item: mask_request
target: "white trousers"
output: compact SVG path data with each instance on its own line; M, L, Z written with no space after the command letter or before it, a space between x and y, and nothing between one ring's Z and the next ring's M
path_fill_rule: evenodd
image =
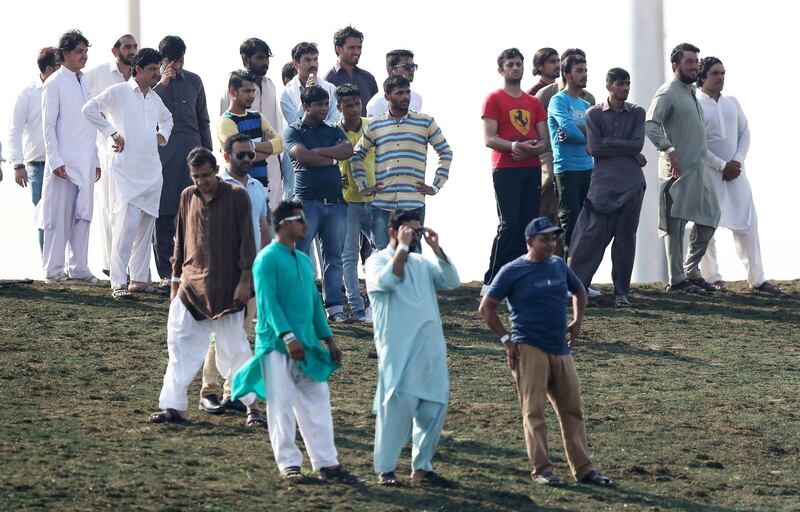
M63 272L67 273L71 278L85 278L92 275L88 267L88 253L90 226L90 221L75 218L76 206L78 195L78 187L67 179L62 179L54 176L48 185L52 188L47 199L53 202L53 220L51 226L44 229L44 239L42 255L42 261L45 277L49 278Z
M303 456L296 444L296 430L298 425L314 471L338 465L338 457L334 442L333 424L327 383L313 381L299 371L291 358L277 351L271 351L261 360L267 398L267 420L271 445L274 456L280 470L290 467L302 465Z
M113 247L114 225L114 202L116 193L114 188L112 172L110 170L110 166L108 163L103 167L101 180L98 182L99 188L100 201L97 201L100 207L98 213L99 215L100 229L103 269L110 271L112 269Z
M150 256L150 250L155 222L155 218L133 205L128 204L119 209L117 216L114 222L112 251L111 256L111 286L123 285L127 282L126 275L130 275L131 281L144 282L149 281Z
M217 357L216 362L221 374L229 380L252 355L251 349L242 325L244 312L229 314L214 320L195 320L181 300L176 297L170 304L167 329L168 333L167 341L169 360L164 378L158 405L163 409L170 408L186 412L188 404L187 394L189 386L203 364L211 339L212 333L216 333L217 343ZM241 398L243 403L250 405L257 399L255 393L250 393Z
M747 280L750 286L757 287L765 282L759 239L757 218L754 220L750 227L743 231L732 231L737 254L747 272ZM717 250L714 237L712 238L700 265L700 269L704 279L710 282L723 280L717 262Z

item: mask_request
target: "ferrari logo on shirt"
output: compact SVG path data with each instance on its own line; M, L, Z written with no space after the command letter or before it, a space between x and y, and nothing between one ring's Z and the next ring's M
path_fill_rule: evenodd
M513 126L523 135L527 135L530 130L530 119L531 115L529 111L520 109L514 109L509 111L510 120Z

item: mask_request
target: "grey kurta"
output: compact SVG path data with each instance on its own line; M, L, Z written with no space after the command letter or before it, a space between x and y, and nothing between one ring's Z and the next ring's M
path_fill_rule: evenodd
M645 127L646 135L661 153L659 160L659 174L662 180L659 209L659 228L663 235L666 231L668 218L684 219L704 226L717 227L720 217L720 210L714 186L704 168L707 158L707 144L702 109L696 100L696 88L674 79L658 89L648 112ZM665 151L671 147L675 148L681 168L681 176L676 179L672 177Z
M159 83L153 89L161 98L164 104L172 114L174 125L171 136L166 146L158 147L162 166L163 183L159 211L160 215L173 216L177 214L180 195L184 188L192 184L186 161L187 154L196 146L204 146L212 150L212 143L205 91L200 76L183 69L165 88Z

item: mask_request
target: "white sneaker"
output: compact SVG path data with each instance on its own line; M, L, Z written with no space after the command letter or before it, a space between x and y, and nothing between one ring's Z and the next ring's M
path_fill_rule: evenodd
M46 277L45 282L49 284L64 284L73 282L65 272L61 272L51 277Z
M587 294L589 298L594 298L599 296L603 294L600 292L596 290L591 287L587 287Z
M374 322L373 321L370 307L368 307L362 311L356 311L354 314L355 319L360 322L370 325Z

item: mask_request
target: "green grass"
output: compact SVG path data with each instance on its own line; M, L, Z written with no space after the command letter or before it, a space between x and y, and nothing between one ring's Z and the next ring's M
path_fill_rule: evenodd
M710 297L667 295L655 287L638 287L631 297L637 309L616 312L607 295L591 305L575 358L582 386L590 448L596 465L619 483L610 491L575 484L563 489L546 489L531 484L515 390L498 344L477 316L477 286L441 295L452 382L449 411L435 464L439 473L458 482L457 489L377 488L371 466L374 419L369 412L377 375L370 329L355 324L333 328L345 354L345 365L331 380L335 433L341 461L368 482L363 488L317 483L290 487L280 482L266 434L244 428L242 415L210 416L191 407L190 426L150 426L145 419L155 408L166 361L166 299L149 298L121 304L110 300L106 290L41 285L0 288L0 462L0 510L292 510L800 510L800 282L782 283L787 293L778 298L747 293L743 284L733 284L733 292ZM557 425L549 410L551 456L563 477L569 476ZM405 450L398 471L409 474L409 450ZM193 405L199 392L199 378L189 390Z

